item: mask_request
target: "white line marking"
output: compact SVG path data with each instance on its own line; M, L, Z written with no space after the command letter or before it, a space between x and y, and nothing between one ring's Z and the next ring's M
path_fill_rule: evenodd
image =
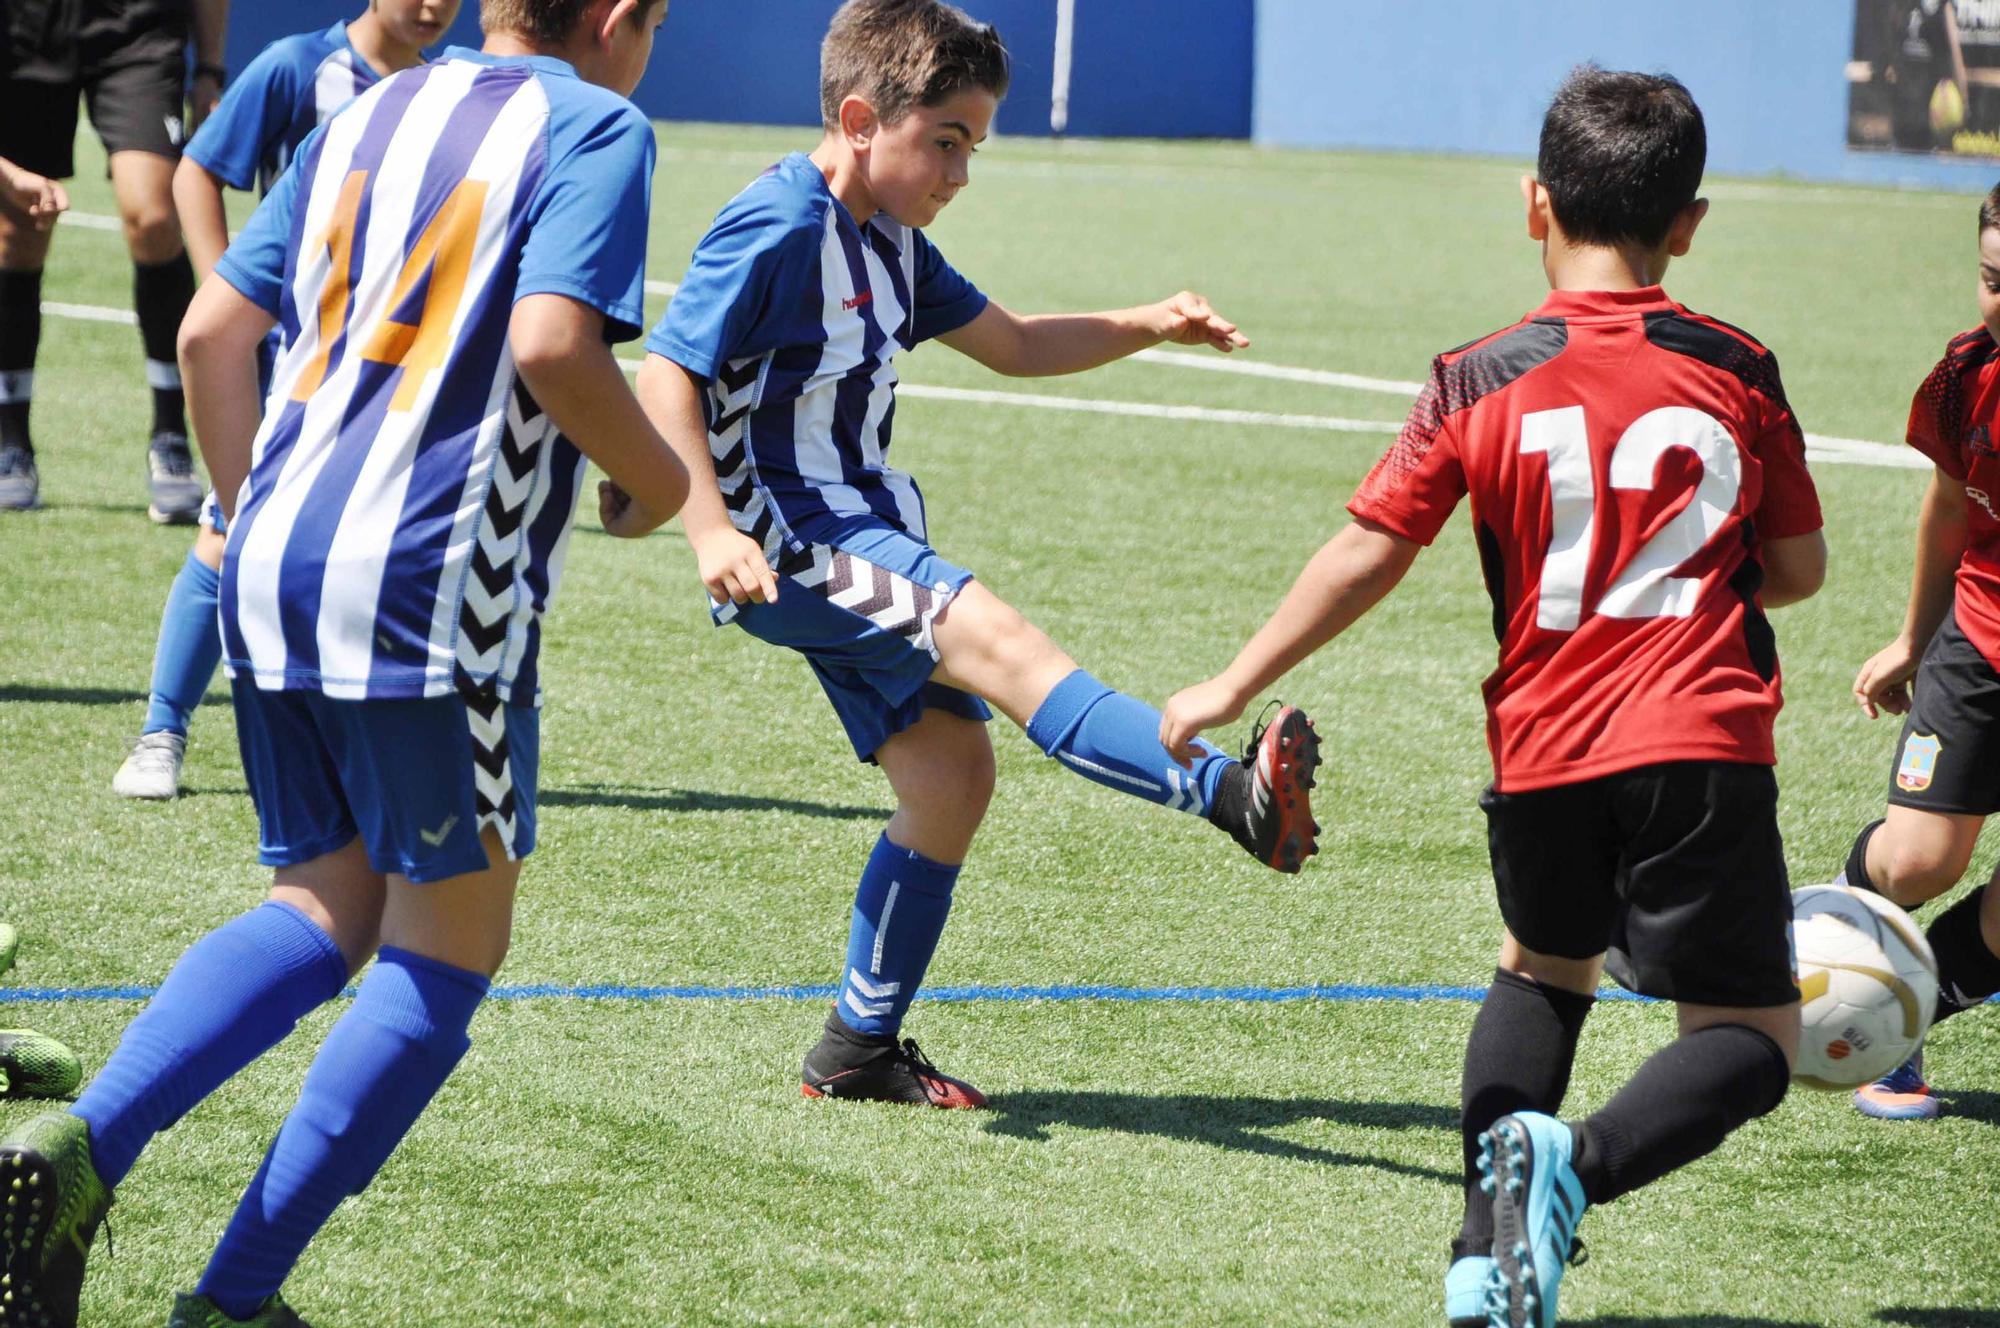
M644 291L649 294L672 296L678 288L677 283L667 281L647 279L644 283Z
M137 316L129 311L105 307L78 305L44 301L41 306L42 315L92 321L137 326Z
M1400 431L1396 422L1094 399L904 383L897 390L906 397L1140 418L1385 435ZM1407 396L1405 390L1419 385L1251 362L1201 361L1195 356L1150 350L1137 356L1156 363L1191 364L1202 368L1241 372L1253 364L1252 375L1337 384ZM1926 470L1931 463L1911 449L1888 444L1807 434L1808 458L1821 463ZM136 315L121 309L44 301L42 311L45 316L136 326ZM627 371L637 371L642 361L622 358L619 362Z
M87 229L107 231L121 231L124 225L119 217L80 212L66 212L59 214L59 223Z
M1419 393L1424 385L1418 382L1382 379L1328 371L1280 365L1212 353L1197 353L1150 348L1134 354L1132 360L1186 369L1307 383L1410 397Z

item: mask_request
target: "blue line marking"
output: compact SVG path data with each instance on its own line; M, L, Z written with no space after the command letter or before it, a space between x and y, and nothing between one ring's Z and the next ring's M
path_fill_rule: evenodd
M1483 1000L1487 988L1474 986L1326 984L1277 987L1253 986L1133 986L1087 985L978 985L940 986L922 991L916 999L946 1003L1078 1001L1185 1003L1224 1002L1292 1003L1301 1002L1477 1002ZM831 1000L838 992L834 985L738 985L514 984L493 987L490 997L503 1000L659 1001L717 1002ZM75 1002L148 1000L158 988L149 986L0 988L0 1002ZM1607 987L1597 994L1603 1000L1649 1003L1654 999Z

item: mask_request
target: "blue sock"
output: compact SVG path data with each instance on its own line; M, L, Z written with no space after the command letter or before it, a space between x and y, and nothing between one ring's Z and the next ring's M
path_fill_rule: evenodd
M296 908L271 900L206 935L182 956L145 1009L130 1023L109 1060L70 1110L90 1126L94 1165L107 1186L116 1186L154 1135L169 1126L240 1069L284 1038L302 1016L338 994L349 976L346 963L331 938Z
M382 948L351 1008L334 1026L308 1072L299 1097L239 1205L197 1288L231 1317L246 1318L280 1287L307 1245L345 1197L363 1191L470 1046L466 1029L490 985L485 976L391 947Z
M1028 722L1027 735L1047 754L1098 784L1186 812L1205 815L1224 772L1234 760L1202 739L1196 744L1203 753L1190 771L1175 763L1158 740L1161 712L1140 701L1116 692L1079 668L1055 686Z
M204 565L191 549L174 581L163 612L153 668L149 706L142 734L165 730L184 734L220 662L222 650L218 623L219 572Z
M858 1034L894 1038L933 955L950 909L954 885L962 868L943 864L894 844L885 833L872 851L857 890L837 1011L841 1020Z

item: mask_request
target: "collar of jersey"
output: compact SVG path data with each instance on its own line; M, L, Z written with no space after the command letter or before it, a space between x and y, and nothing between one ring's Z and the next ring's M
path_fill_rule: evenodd
M543 73L578 79L576 71L569 63L554 57L538 55L517 56L488 54L473 48L454 46L446 48L437 58L441 61L459 59L490 66L522 65Z
M1676 307L1661 286L1654 285L1633 290L1611 291L1552 291L1544 302L1528 317L1535 318L1569 318L1628 314Z

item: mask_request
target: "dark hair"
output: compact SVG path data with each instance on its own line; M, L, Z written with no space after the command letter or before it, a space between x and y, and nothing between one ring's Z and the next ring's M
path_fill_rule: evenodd
M1004 99L1011 80L1009 55L996 29L941 0L848 0L835 14L821 48L821 105L824 126L837 127L840 105L849 95L867 98L884 124L898 124L915 105L934 106L967 89L980 88Z
M1635 242L1650 247L1663 243L1676 217L1696 199L1705 164L1706 138L1702 114L1684 85L1670 76L1606 70L1589 63L1573 69L1555 94L1542 126L1537 171L1562 231L1575 242L1604 245Z
M484 33L505 32L550 45L559 45L566 42L593 0L480 0L480 26ZM642 24L650 17L655 6L664 0L641 0L633 20Z
M2000 185L1996 185L1982 200L1979 210L1979 228L1980 234L1989 229L2000 229Z

